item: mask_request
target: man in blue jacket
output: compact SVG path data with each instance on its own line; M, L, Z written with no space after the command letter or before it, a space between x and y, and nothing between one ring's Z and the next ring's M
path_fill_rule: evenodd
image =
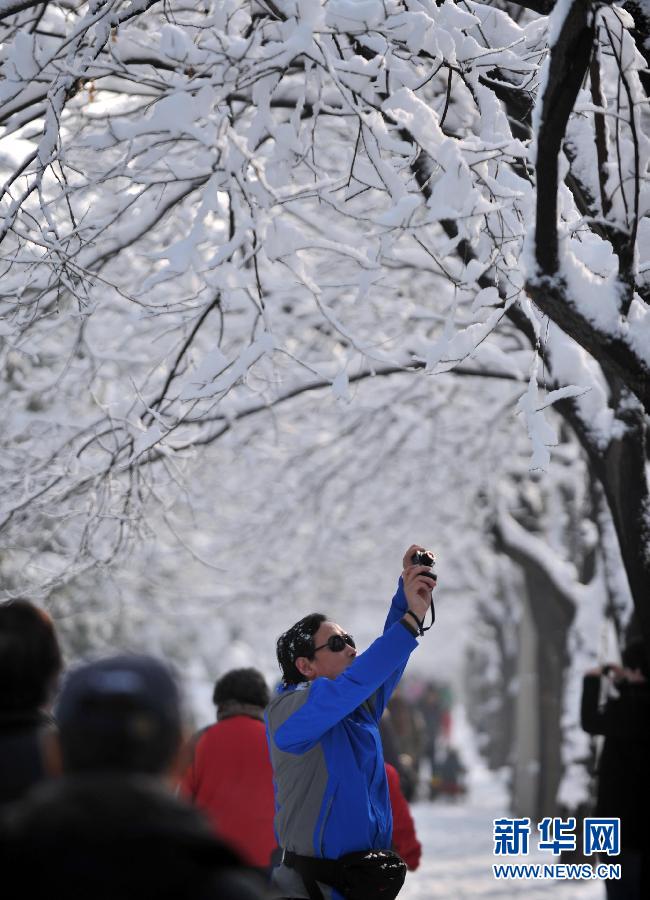
M311 898L321 896L327 900L336 900L342 895L326 883L307 885L295 866L302 856L334 861L353 851L384 850L391 848L392 818L378 723L384 709L405 668L430 605L434 583L429 566L412 564L413 553L424 549L414 544L404 555L404 569L385 624L383 635L359 655L350 634L318 612L303 618L279 638L276 650L284 681L266 711L267 730L276 791L276 830L285 861L274 871L274 882L284 898Z

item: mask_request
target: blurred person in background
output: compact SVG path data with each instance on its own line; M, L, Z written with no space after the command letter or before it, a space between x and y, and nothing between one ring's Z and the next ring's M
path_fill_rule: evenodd
M408 791L410 772L402 770L398 740L393 725L390 711L387 706L382 715L379 724L379 730L382 746L384 761L394 767L398 773L400 780L401 791Z
M461 760L458 749L445 743L439 750L437 757L438 761L430 782L429 798L433 800L440 796L452 799L457 799L466 793L465 777L466 769Z
M34 784L60 772L57 749L55 723L48 711L62 667L62 658L53 623L47 613L25 600L13 600L0 604L0 805L18 800Z
M388 707L390 714L390 719L396 739L399 756L399 763L396 767L400 773L402 789L408 802L415 798L419 781L420 760L426 744L425 722L422 715L418 708L406 699L398 688L389 702Z
M429 761L432 774L436 767L436 750L438 734L441 728L443 711L440 697L437 687L433 682L429 682L426 686L418 704L425 726L425 737L423 749L423 754Z
M175 680L165 665L151 657L123 655L84 665L70 673L65 681L56 709L64 776L39 785L6 814L0 828L0 863L6 883L20 884L21 894L28 896L81 897L99 900L257 900L265 895L256 877L245 871L235 853L217 841L204 819L194 808L172 795L171 783L177 773L182 737L181 699Z
M604 740L598 764L598 784L595 817L620 818L620 855L614 858L603 857L602 861L621 863L621 880L606 880L607 897L611 900L646 900L650 895L650 702L649 667L642 638L631 637L622 655L623 666L609 664L587 672L584 678L581 711L582 728L592 735L604 735ZM602 679L606 679L606 701L601 702Z
M218 836L237 851L248 865L258 868L270 877L272 852L277 848L273 825L275 811L272 772L264 722L264 709L269 701L269 691L263 675L253 667L230 670L216 682L213 697L218 722L199 732L193 741L192 760L181 781L181 793L207 814Z

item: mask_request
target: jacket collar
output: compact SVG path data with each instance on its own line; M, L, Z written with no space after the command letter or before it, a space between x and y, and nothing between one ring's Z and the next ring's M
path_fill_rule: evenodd
M217 709L217 721L222 721L225 719L237 716L245 716L262 721L264 717L264 709L254 704L242 703L235 700L230 700L220 704Z

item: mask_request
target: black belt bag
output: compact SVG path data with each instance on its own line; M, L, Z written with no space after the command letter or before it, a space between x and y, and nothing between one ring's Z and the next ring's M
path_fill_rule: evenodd
M390 850L371 850L348 853L337 859L318 858L301 855L285 850L283 856L283 864L296 870L303 878L310 900L325 900L317 882L321 882L334 888L348 900L394 900L403 886L407 869L406 864L399 855Z

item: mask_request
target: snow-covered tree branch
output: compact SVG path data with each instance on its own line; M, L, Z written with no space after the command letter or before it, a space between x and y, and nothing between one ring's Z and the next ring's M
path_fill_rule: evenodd
M532 440L534 467L547 465L556 438L550 406L567 419L585 450L610 504L630 584L649 639L650 508L645 449L648 411L650 243L647 118L646 6L579 2L506 4L421 0L203 0L199 3L97 0L92 2L0 3L3 56L0 89L1 244L0 291L4 481L0 528L11 544L18 530L46 534L70 570L114 559L139 531L143 507L175 487L195 452L236 430L237 424L326 385L344 403L357 381L377 375L426 378L435 399L436 375L453 369L522 381L518 409Z

